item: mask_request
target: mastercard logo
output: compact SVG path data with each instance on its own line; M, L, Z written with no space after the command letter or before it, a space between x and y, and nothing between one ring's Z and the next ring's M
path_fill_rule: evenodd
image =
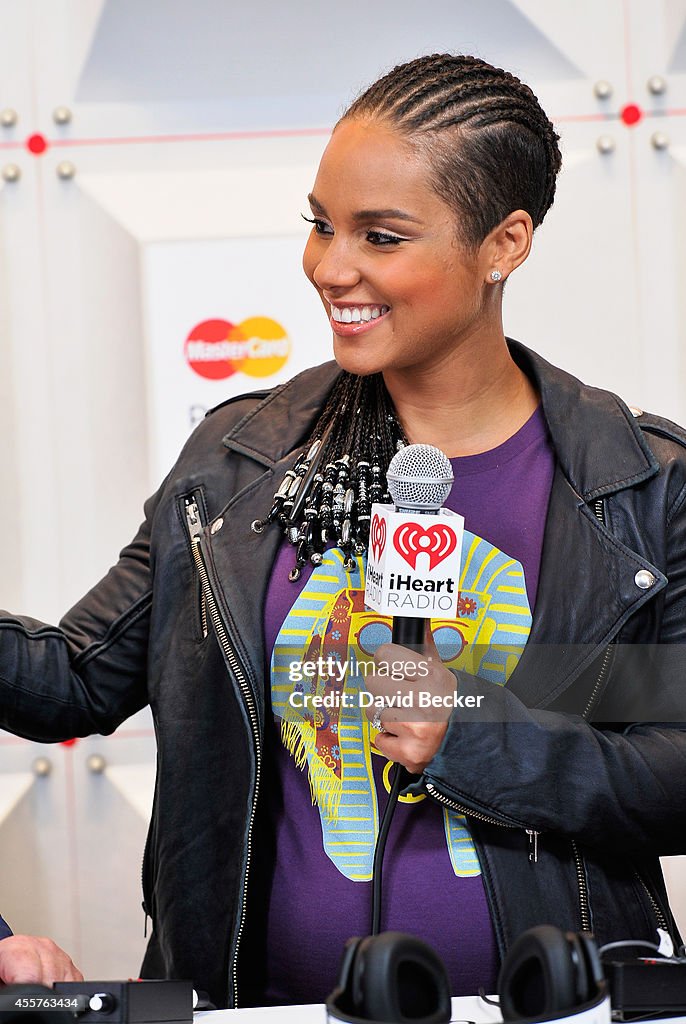
M238 372L254 377L268 377L278 372L285 364L290 356L291 344L287 332L277 321L267 317L250 317L237 324L221 319L205 320L192 329L185 341L184 350L186 361L193 371L204 378L218 380L227 378Z

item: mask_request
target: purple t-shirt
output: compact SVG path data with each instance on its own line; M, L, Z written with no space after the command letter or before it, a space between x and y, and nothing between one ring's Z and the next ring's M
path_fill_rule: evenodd
M294 660L364 658L390 636L390 621L364 608L364 558L350 574L343 568L340 550L331 549L318 569L306 568L297 584L286 579L294 558L294 548L283 544L275 561L265 605L265 650L273 654L270 683L273 731L267 738L269 753L265 796L272 828L264 974L251 999L262 1004L322 1002L334 986L344 943L352 935L364 936L370 931L372 858L378 826L387 800L389 762L374 749L374 732L362 711L292 712L288 699L293 691L317 693L331 683L330 676L298 679L289 667ZM512 652L526 643L534 607L554 457L540 407L515 435L491 452L451 460L456 480L446 505L465 516L458 619L431 621L441 655L450 668L464 668L504 685L518 659ZM399 802L393 821L384 858L381 929L409 932L429 942L445 960L454 995L495 990L498 956L478 861L465 818L427 798ZM347 677L339 681L340 690L354 685ZM262 855L260 877L266 880Z

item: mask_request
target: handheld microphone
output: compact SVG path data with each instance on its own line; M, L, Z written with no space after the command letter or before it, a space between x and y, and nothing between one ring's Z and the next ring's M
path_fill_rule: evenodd
M412 514L419 520L437 515L450 494L454 479L451 463L445 454L434 446L423 444L413 444L401 448L392 459L387 472L388 491L399 512ZM417 646L423 643L426 618L392 616L392 642L405 646Z

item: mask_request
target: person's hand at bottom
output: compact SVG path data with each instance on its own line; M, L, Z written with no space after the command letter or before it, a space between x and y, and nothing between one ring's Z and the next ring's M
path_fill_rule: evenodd
M49 986L58 981L83 981L83 976L67 954L49 938L23 935L12 935L0 941L0 983L9 984L41 984Z

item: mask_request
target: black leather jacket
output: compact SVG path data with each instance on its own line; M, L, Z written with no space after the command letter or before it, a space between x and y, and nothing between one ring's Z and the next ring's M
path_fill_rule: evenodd
M678 725L686 682L677 646L666 670L627 656L625 644L680 644L686 632L686 434L669 422L643 414L636 417L615 396L583 385L515 343L511 351L539 389L557 460L547 519L538 594L530 640L506 689L462 676L464 692L488 692L491 722L471 721L463 710L454 714L445 742L420 783L435 799L467 809L501 955L520 931L543 921L571 929L591 927L601 942L624 938L654 938L657 923L673 929L656 857L686 851L686 734ZM280 536L274 531L254 535L249 524L266 509L295 449L307 436L338 370L327 363L266 394L243 396L217 408L192 435L168 478L146 506L146 521L107 576L55 627L3 613L0 619L0 726L41 741L110 731L149 701L156 720L159 774L144 866L144 897L154 928L143 974L190 978L220 1005L236 1005L239 946L244 924L254 812L261 778L265 672L262 632L264 590ZM644 725L627 725L626 707L639 708Z

